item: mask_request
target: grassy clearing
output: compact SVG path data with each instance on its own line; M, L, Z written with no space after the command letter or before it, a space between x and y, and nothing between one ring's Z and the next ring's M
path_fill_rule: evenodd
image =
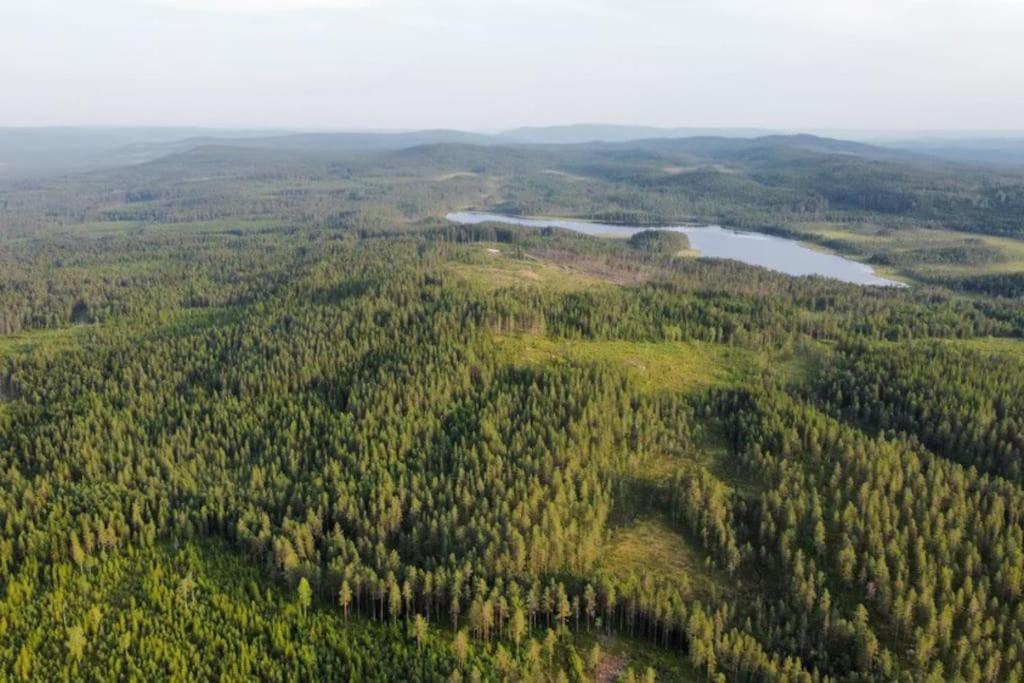
M495 340L515 361L530 363L541 363L561 360L608 363L625 368L643 390L695 392L714 386L737 386L757 372L761 364L759 354L751 350L729 345L697 342L655 342L601 341L553 339L537 335L498 335Z
M749 499L754 498L760 494L763 488L763 483L752 478L738 468L724 432L714 424L705 424L697 444L701 464L722 483L734 492L744 498Z
M199 332L210 328L223 326L237 321L245 310L245 306L210 306L212 307L179 309L163 313L157 323L140 328L133 331L140 339L147 338L157 339L175 336L182 336Z
M943 343L971 348L980 352L1005 356L1024 361L1024 340L1013 338L980 337L969 339L955 339L943 340Z
M712 571L705 563L705 554L696 549L660 515L639 518L630 523L611 529L603 554L602 568L623 580L633 575L639 579L647 576L665 581L675 586L683 596L695 599L707 599L722 593L722 585L715 578Z
M98 237L96 238L139 234L145 230L148 224L143 221L98 221L78 224L70 227L69 231L81 236Z
M461 178L471 178L480 175L474 172L461 171L459 172L454 172L446 173L434 176L433 180L441 182Z
M263 219L231 218L200 221L167 223L138 221L105 221L84 223L73 226L70 230L78 235L99 238L132 235L132 236L175 233L180 234L188 233L197 234L205 233L216 234L262 230L278 226L279 222Z
M78 342L83 334L90 328L86 325L75 325L62 328L34 330L0 336L0 361L8 356L24 354L32 352L43 353L56 353L73 348Z
M908 343L919 346L930 345L936 343L956 347L970 349L983 354L1001 356L1010 360L1024 362L1024 339L1001 337L975 337L966 339L944 338L935 338L916 340ZM885 347L895 347L899 345L905 345L909 342L895 342L886 340L875 341L875 345Z
M634 468L630 473L635 483L645 486L650 490L669 485L679 471L699 466L703 461L703 454L688 454L684 455L664 453L650 456Z
M560 291L571 291L596 287L612 286L609 282L570 266L551 263L515 251L515 247L502 244L481 243L473 263L454 263L450 271L470 285L483 291L492 291L500 288L519 285L544 287Z
M561 179L579 182L581 181L586 182L592 179L583 176L572 174L561 170L551 169L547 169L540 172L543 174L549 176L553 176Z
M831 352L832 342L826 342L808 339L801 342L795 350L771 353L765 352L759 355L761 366L785 386L795 388L809 385L814 381L827 361Z
M809 223L793 227L807 235L808 239L834 245L839 252L856 257L866 254L898 256L969 245L976 245L993 249L1000 257L992 262L967 264L941 263L915 263L905 266L875 267L880 274L899 275L912 278L916 275L946 277L1015 272L1024 270L1024 242L1010 238L944 230L932 230L921 228L890 230L871 224Z

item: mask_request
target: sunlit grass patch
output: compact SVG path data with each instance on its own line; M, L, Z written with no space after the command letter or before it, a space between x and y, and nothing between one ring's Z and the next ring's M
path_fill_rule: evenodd
M955 346L966 347L983 353L1001 355L1024 361L1024 340L1015 338L979 337L968 339L956 339L942 340L943 343Z
M677 588L683 596L704 599L722 592L706 562L706 555L690 545L683 535L673 528L659 515L639 518L631 523L611 529L604 551L601 568L624 580L632 576L640 580L647 577L668 582Z
M77 235L99 238L130 235L181 234L189 233L194 234L207 233L211 234L242 233L268 229L280 225L279 221L239 217L196 221L160 222L132 220L112 221L93 221L75 225L68 229Z
M799 233L844 255L863 260L866 256L877 255L894 258L894 265L874 265L879 274L927 277L951 277L1024 271L1024 243L1017 239L948 230L935 230L917 227L893 230L870 224L808 223L793 226ZM991 251L991 260L975 263L927 262L928 255L944 250L967 247Z
M451 272L469 284L484 291L492 291L500 288L519 285L539 286L560 291L567 291L612 286L606 280L570 266L551 263L517 252L515 247L498 243L480 243L476 248L472 262L455 262L450 265Z
M496 340L512 359L520 362L537 363L557 360L608 363L624 368L644 390L693 392L715 386L736 386L752 375L758 367L758 355L751 350L731 345L696 342L652 342L568 340L526 334L496 336Z
M8 335L0 335L0 361L8 356L33 352L54 353L73 348L83 333L90 328L84 325L72 325L66 327L51 329L30 330Z

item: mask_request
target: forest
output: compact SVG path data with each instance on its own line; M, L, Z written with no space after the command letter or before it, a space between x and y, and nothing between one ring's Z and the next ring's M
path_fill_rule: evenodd
M689 681L1024 681L1024 339L1021 179L1004 170L936 165L850 143L798 136L741 143L699 138L626 144L517 146L456 143L371 150L278 142L205 146L138 165L0 184L0 673L8 680ZM628 239L599 239L558 229L449 223L444 213L471 208L658 224L674 220L718 222L792 236L880 267L910 284L904 288L864 287L819 277L793 277L733 261L696 257L682 234L645 230Z

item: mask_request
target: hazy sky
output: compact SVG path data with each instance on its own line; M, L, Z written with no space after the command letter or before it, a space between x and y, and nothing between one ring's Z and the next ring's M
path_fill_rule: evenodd
M751 126L781 128L1024 129L1024 0L321 0L0 0L0 125L107 124L168 124L318 128L401 128L450 127L477 129L587 121L683 126Z

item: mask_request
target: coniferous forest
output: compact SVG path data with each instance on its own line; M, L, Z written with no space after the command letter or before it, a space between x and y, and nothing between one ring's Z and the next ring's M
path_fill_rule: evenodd
M134 167L6 183L0 187L0 675L4 680L688 681L1022 681L1024 674L1024 307L1013 286L1019 211L963 201L944 225L939 190L902 211L901 196L958 177L955 170L885 165L803 149L772 158L719 148L716 163L738 165L723 192L718 170L657 175L666 158L707 152L647 141L618 167L611 152L442 145L360 154L207 147ZM447 210L474 208L624 220L734 217L746 227L799 237L886 267L908 287L865 287L820 277L794 277L728 260L696 258L683 235L642 231L627 241L490 223L464 227L444 220ZM1020 196L1020 178L963 170L963 188L1005 186L1005 202Z

